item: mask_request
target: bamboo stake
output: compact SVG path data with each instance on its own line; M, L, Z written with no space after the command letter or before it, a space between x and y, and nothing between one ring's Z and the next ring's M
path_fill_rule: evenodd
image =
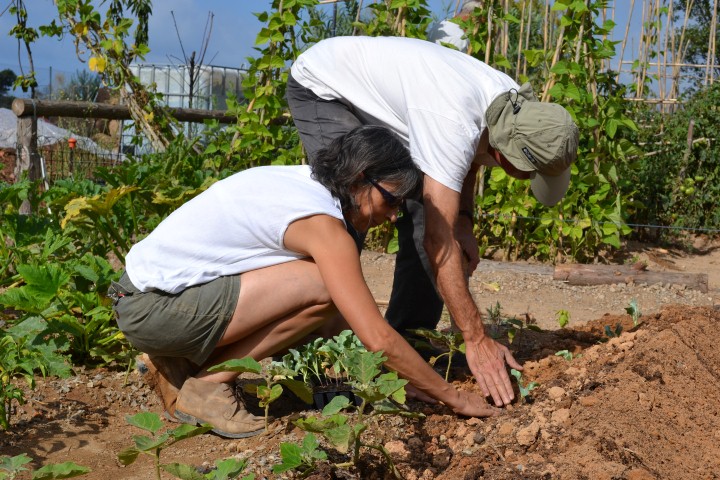
M549 17L549 12L550 14L549 5L549 1L547 0L545 2L544 22L543 33L543 51L548 51L548 41Z
M549 69L552 69L559 59L562 46L564 31L564 26L561 26L557 39L556 46L552 62ZM549 98L549 91L554 85L555 81L555 77L553 75L546 83L543 90L542 101L547 101Z
M641 28L638 47L638 59L640 63L640 71L636 72L636 91L638 95L642 95L641 84L642 73L643 66L641 66L645 63L644 52L643 46L646 34L646 3L642 1L641 20Z
M678 45L677 53L675 56L676 62L680 62L684 59L689 43L684 44L685 36L690 17L689 13L693 7L694 0L687 0L686 5L682 31ZM680 75L680 66L676 65L673 70L673 91L671 92L671 96L676 97L678 96Z
M624 53L627 42L628 37L633 13L634 9L635 0L631 0L630 5L630 12L626 26L624 38L621 45L620 60L620 64L618 70L618 74L616 77L616 82L619 82L619 80L621 69L622 61L624 57Z
M492 21L493 13L494 1L489 1L488 17L487 26L488 32L486 44L485 59L485 63L489 64L490 60L490 53L492 34L492 29L493 25Z
M502 52L503 56L507 59L508 55L509 41L509 23L506 19L504 22L503 20L503 25ZM503 8L504 16L507 16L509 12L509 3L508 5L509 0L505 0L503 4Z
M668 14L663 42L662 57L663 62L662 71L658 72L659 84L659 94L660 99L665 99L667 94L667 59L669 38L672 25L672 19L670 15L672 11L672 0L668 9ZM666 114L666 105L663 103L661 107L661 112ZM663 130L663 125L661 124L659 129Z
M718 4L718 0L715 0L714 3L710 34L707 57L707 64L705 80L705 84L706 86L713 83L714 75L714 69L710 67L714 63L715 53L715 46L717 11Z
M521 8L520 29L518 41L518 48L516 66L515 78L519 78L521 67L521 55L523 44L523 38L525 19L525 1L523 1Z
M525 42L526 48L530 48L530 35L532 28L532 19L533 7L534 1L530 0L529 4L529 8L527 28L526 38ZM527 58L523 55L523 67L522 71L523 75L527 75ZM524 3L523 6L524 8Z

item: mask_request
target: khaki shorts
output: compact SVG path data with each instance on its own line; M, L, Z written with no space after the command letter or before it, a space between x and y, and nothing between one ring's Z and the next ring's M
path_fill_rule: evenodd
M118 282L112 282L108 295L113 299L119 327L131 344L140 351L153 355L186 358L200 366L205 363L222 337L233 315L237 302L240 289L240 275L221 277L205 284L190 287L177 294L171 294L160 291L140 292L130 281L125 272Z

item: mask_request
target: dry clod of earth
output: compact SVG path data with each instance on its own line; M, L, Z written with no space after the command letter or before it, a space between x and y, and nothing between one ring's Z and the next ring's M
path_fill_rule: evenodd
M574 310L569 328L560 329L554 324L554 310L540 332L521 330L510 345L517 359L524 363L523 382L538 382L528 401L511 405L498 417L483 419L457 417L444 407L408 402L411 409L425 413L425 419L368 416L367 443L385 445L405 479L626 479L630 480L663 479L684 480L717 479L720 468L720 377L720 350L715 346L720 314L712 305L718 290L711 288L711 292L688 303L661 301L657 309L638 302L644 312L637 327L622 305L602 303L592 307L615 313L584 318ZM5 455L28 454L40 464L73 461L92 469L88 479L152 479L152 458L142 458L126 468L118 464L116 454L132 444L132 435L142 433L125 422L125 416L145 410L161 413L160 404L138 374L115 371L80 369L74 377L65 380L39 379L37 390L28 393L29 402L15 411L12 432L0 433L0 451ZM268 433L253 438L229 441L208 434L193 438L163 451L163 462L178 462L200 466L213 464L216 459L231 457L248 458L248 469L259 478L294 478L272 475L272 465L280 463L279 443L300 441L305 434L291 425L291 417L310 413L303 404L289 398L272 405L271 412L276 418ZM339 470L325 463L309 479L390 479L386 463L380 455L364 453L358 466ZM377 298L382 299L392 275L391 268L381 275L371 273L379 264L392 265L385 256L364 256L364 265ZM505 297L509 283L503 275L475 274L474 282L497 282L502 289L493 296L511 314L512 297ZM536 292L559 302L552 309L569 308L558 301L573 291L539 284ZM457 387L477 391L477 386L464 368L455 368L451 376ZM651 287L633 286L630 294L643 298ZM607 338L605 325L614 330L619 322L623 332L617 337ZM581 296L597 295L597 286L574 290ZM574 354L570 360L554 354L564 349ZM676 298L669 288L655 295ZM329 456L337 462L347 459L332 451ZM528 302L533 294L526 290L521 301ZM527 311L543 319L532 307ZM512 282L538 281L514 278Z

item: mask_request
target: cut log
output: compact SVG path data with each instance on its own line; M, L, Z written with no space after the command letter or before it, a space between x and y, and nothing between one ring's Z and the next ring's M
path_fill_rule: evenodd
M655 271L641 270L624 265L595 265L564 264L555 266L553 279L567 282L572 285L588 285L617 284L621 283L630 284L634 283L643 284L683 285L689 288L698 290L704 293L708 292L708 275L703 273L659 272Z

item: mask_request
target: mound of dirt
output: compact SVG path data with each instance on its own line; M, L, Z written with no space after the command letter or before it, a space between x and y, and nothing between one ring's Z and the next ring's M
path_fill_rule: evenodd
M412 419L396 416L368 416L364 442L385 446L405 479L634 479L716 479L720 470L720 391L717 387L720 357L714 338L720 319L720 312L708 307L670 306L655 314L641 317L640 325L634 326L630 315L607 315L578 328L550 331L521 331L510 346L517 358L524 362L523 384L533 381L539 383L526 400L506 408L500 416L486 419L459 418L445 407L409 402L410 409L424 413L426 418ZM14 412L12 431L0 434L0 450L7 455L26 453L36 460L36 465L73 461L93 469L87 478L100 479L114 478L141 479L152 477L152 461L148 456L125 468L118 464L115 454L132 444L132 436L143 433L125 423L125 415L148 409L160 413L160 404L138 374L100 370L82 371L69 380L39 379L37 390L28 393L29 403ZM248 459L248 469L259 478L293 478L287 474L274 476L271 465L280 463L279 443L300 441L305 435L290 422L296 416L317 414L289 396L270 410L277 418L267 433L253 438L229 441L210 435L193 438L163 451L162 463L175 461L206 468L218 459L233 456ZM391 479L386 460L375 450L366 449L355 467L340 469L325 464L310 479ZM466 369L453 369L452 377L459 388L478 391ZM331 450L330 457L333 462L347 461L347 457ZM608 339L605 326L616 332L620 323L623 333ZM571 360L554 354L562 349L574 354Z

